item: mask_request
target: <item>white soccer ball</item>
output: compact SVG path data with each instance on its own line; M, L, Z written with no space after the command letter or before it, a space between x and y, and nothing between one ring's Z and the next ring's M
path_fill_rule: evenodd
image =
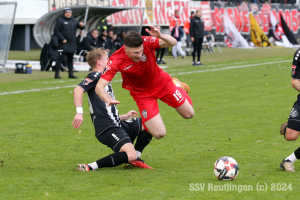
M214 167L214 172L218 179L221 180L232 180L238 175L239 171L239 166L235 159L231 157L227 156L225 156L220 158L215 162Z

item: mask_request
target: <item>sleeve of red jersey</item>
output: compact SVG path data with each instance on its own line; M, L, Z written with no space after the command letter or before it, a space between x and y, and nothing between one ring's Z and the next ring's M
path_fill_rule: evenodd
M143 37L144 41L144 45L148 46L151 50L153 50L161 48L159 45L159 38L151 36L145 36L147 37Z
M103 79L107 81L111 81L114 77L117 72L119 71L118 69L118 65L117 61L113 59L109 59L108 63L107 64L106 69L104 73L103 75L102 73L101 79Z

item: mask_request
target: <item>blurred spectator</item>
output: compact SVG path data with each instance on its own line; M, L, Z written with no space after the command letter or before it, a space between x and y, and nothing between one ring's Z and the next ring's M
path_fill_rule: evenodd
M54 33L51 37L49 49L50 49L50 57L52 61L55 61L55 77L58 79L62 78L60 76L60 72L61 62L59 58L58 47L58 39L56 35Z
M113 36L113 49L117 50L122 47L122 44L116 33L114 33Z
M190 25L190 29L191 41L192 41L194 46L193 55L193 61L192 65L196 66L197 65L204 65L200 62L202 43L203 43L204 31L204 23L202 18L201 17L202 15L201 10L197 10L196 12L196 16L192 19ZM197 64L195 61L196 51L197 53Z
M169 24L169 29L171 33L172 31L175 26L175 24L177 21L180 26L181 24L181 22L179 10L175 10L175 14L174 15L170 17L169 22L170 26Z
M192 46L191 43L191 38L189 32L190 27L190 23L191 19L193 19L195 15L194 11L192 11L191 14L190 18L187 18L184 24L184 29L183 27L185 34L186 32L186 55L189 56L190 48Z
M182 57L183 59L185 56L185 52L182 50L181 45L181 39L183 35L183 31L182 27L179 26L179 22L177 20L175 23L175 27L172 29L171 36L175 38L177 40L177 44L176 45L172 47L172 54L174 59L177 58L177 51Z
M91 32L88 33L86 37L85 37L77 48L78 55L82 55L83 51L92 51L93 49L98 47L99 46L98 43L98 37L99 33L97 29L92 29Z
M160 49L156 49L156 60L157 64L166 64L168 63L164 62L163 57L165 53L166 48L158 48ZM161 31L161 27L160 26L156 26L156 28L160 31Z
M57 20L56 25L54 31L55 34L58 38L58 49L62 51L60 58L61 63L62 61L64 56L66 56L68 61L67 65L69 69L69 78L76 78L78 77L74 76L73 69L73 57L76 50L77 45L76 44L76 32L77 28L84 29L84 24L76 19L72 17L72 11L70 8L66 8L65 7L63 16ZM55 77L56 78L60 79L61 78L58 73Z
M111 53L114 49L113 40L113 32L111 29L108 33L107 41L108 47L110 50L110 54L113 54Z
M109 54L110 48L109 50L109 45L107 41L107 35L103 34L104 35L100 35L98 38L98 43L100 48L101 47L105 48L105 49Z
M119 37L117 38L121 44L122 47L124 43L123 44L123 39L125 35L125 31L121 31Z

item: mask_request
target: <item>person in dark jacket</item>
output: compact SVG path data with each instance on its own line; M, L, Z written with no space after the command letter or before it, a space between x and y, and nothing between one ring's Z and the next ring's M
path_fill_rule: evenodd
M82 41L78 47L77 50L78 55L81 55L83 50L87 51L91 51L95 48L98 48L99 44L98 46L98 35L99 33L97 29L92 29Z
M103 34L99 37L98 38L99 47L103 47L109 54L110 49L109 48L108 40L107 39L107 35Z
M60 70L61 62L60 62L58 50L58 39L56 35L54 33L51 37L50 44L50 57L52 61L51 64L54 60L55 62L55 73L58 79L59 77L60 79L60 74L59 76Z
M114 48L113 41L113 32L111 29L110 31L108 31L107 41L108 47L109 51L110 49L109 55L110 55L117 49Z
M122 46L122 44L118 37L117 33L114 33L113 36L113 51L115 51L121 48Z
M69 74L69 78L76 78L78 77L74 76L73 69L73 57L76 50L76 29L78 28L82 30L83 28L84 30L84 25L82 22L78 22L78 20L72 17L72 12L70 8L65 8L64 11L64 15L60 18L57 20L56 25L54 31L55 34L58 38L58 47L59 51L62 51L60 55L61 62L64 55L65 57L66 55L68 62ZM55 77L60 78L58 73Z
M124 32L126 31L120 31L120 35L119 35L118 40L120 43L122 47L124 44L123 39L126 33Z
M177 44L176 45L172 47L172 54L174 59L178 58L177 57L177 53L178 51L180 55L181 55L184 60L185 56L185 52L182 50L181 45L181 39L183 36L183 31L182 27L179 26L179 22L177 20L175 23L175 27L172 29L171 36L175 38L177 40Z
M191 20L190 27L190 31L191 40L193 43L194 50L193 51L193 61L192 65L196 66L197 65L204 65L200 62L202 43L203 43L204 31L204 25L202 17L201 19L202 13L201 15L201 10L197 10L196 12L196 16ZM197 51L197 64L195 61L195 57Z

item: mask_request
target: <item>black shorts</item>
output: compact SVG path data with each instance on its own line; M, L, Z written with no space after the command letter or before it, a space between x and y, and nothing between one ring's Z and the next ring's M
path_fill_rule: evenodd
M293 130L300 131L300 105L299 98L294 104L294 105L292 109L288 118L288 122L287 127Z
M142 123L141 118L134 118L134 119L126 121L122 121L121 123L122 127L112 126L108 128L103 132L99 135L97 135L97 139L103 144L108 146L109 147L115 152L119 152L121 147L125 144L128 143L133 143L133 142L138 135L141 130L142 126Z
M123 121L121 121L121 125L122 127L129 136L132 142L132 144L138 135L142 130L142 119L140 118L132 118L134 119Z

